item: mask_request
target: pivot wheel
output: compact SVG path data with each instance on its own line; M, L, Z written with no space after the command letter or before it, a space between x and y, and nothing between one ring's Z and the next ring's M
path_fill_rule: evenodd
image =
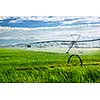
M75 54L71 55L68 59L68 64L70 64L72 66L81 66L82 68L82 61L79 55L76 55Z

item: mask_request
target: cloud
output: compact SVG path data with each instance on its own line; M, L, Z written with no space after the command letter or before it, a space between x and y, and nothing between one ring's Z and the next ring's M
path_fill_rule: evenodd
M10 16L17 19L15 19L9 22L13 23L17 22L16 23L22 20L30 20L37 21L50 22L54 22L59 21L60 22L66 20L72 20L70 19L75 20L73 19L77 18L77 16Z
M66 21L62 21L62 25L80 25L84 24L82 25L86 24L90 24L93 23L91 24L95 23L93 24L99 23L100 25L99 21L100 23L100 17L96 16L82 16L78 17L79 16L76 17L72 17L72 20L67 21L69 20ZM70 18L71 18L71 17L70 16Z
M34 40L32 41L37 40L41 41L46 40L70 40L68 41L72 40L71 36L69 35L74 34L80 34L81 36L80 40L81 39L91 39L91 37L94 38L92 37L96 38L100 38L100 32L99 34L100 27L87 27L89 28L83 27L74 27L60 26L58 27L49 27L43 28L45 27L39 28L18 28L4 27L0 27L0 39L12 39L27 40Z
M98 16L4 16L0 18L3 20L0 20L0 25L3 26L1 25L6 26L7 26L11 27L9 26L16 27L24 27L22 28L26 27L25 31L26 30L28 30L27 27L31 28L31 29L34 30L39 29L46 29L47 27L47 30L49 26L51 30L51 26L53 29L55 25L55 28L59 27L58 28L62 26L63 28L63 26L72 27L77 27L79 28L80 26L85 27L89 27L94 26L92 27L96 26L94 27L98 26L96 27L100 26L100 17ZM8 24L6 20L5 22L4 19L8 19L7 18L11 20L8 20ZM33 27L35 29L32 29L32 28ZM36 28L34 27L36 27L38 28Z
M73 40L71 36L69 35L74 34L79 34L81 35L80 40L88 39L99 38L100 38L100 24L96 24L96 22L100 22L100 17L96 16L20 16L22 17L18 16L18 17L16 16L12 18L14 19L9 22L14 23L18 23L18 21L21 22L23 20L32 20L48 22L50 21L53 22L58 21L61 23L57 26L53 27L43 27L31 28L11 27L4 27L0 26L0 39L7 40L11 41L15 39L16 40L21 40L21 42L24 41L29 41L27 42L33 41L31 42L35 41L52 40ZM2 18L1 16L1 19L4 19L9 18L10 17L9 16ZM81 24L84 23L86 24ZM90 24L93 23L95 24ZM70 25L65 25L68 24ZM2 20L0 20L1 22ZM1 41L0 43L2 43ZM17 44L17 41L16 42Z
M12 20L8 22L10 23L21 23L23 21L18 19L16 20Z
M50 16L52 17L48 16L14 16L16 17L12 16L14 19L10 20L9 23L19 23L26 20L27 21L37 21L50 22L58 22L56 21L60 22L65 20L64 19L67 17L61 16Z
M29 16L25 18L28 20L30 20L41 21L47 22L52 21L50 22L55 21L62 21L67 17L65 16L31 16L29 17Z

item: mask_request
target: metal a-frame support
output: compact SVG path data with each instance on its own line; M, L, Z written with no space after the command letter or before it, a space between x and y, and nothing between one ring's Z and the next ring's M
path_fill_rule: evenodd
M66 53L70 53L69 52L73 46L74 44L75 46L75 43L79 40L80 36L80 34L71 34L71 36L73 40L72 42L71 40L71 44L69 48ZM75 40L76 39L72 36L77 36L77 39ZM76 46L77 48L77 45Z

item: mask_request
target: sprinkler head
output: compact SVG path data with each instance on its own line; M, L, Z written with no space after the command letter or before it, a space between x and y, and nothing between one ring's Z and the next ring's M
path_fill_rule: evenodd
M31 48L31 45L27 44L27 47L30 48Z

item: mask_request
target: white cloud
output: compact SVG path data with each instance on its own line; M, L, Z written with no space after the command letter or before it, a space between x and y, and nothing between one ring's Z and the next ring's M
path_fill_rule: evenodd
M11 17L15 18L16 19L12 19L9 23L20 23L24 20L31 20L38 21L51 22L49 21L53 22L58 21L62 24L60 25L67 25L65 24L71 25L79 23L77 24L80 25L80 23L86 23L86 25L88 25L88 27L91 26L91 24L90 25L88 24L90 23L100 22L100 17L96 16L4 16L2 17L1 18L1 19L5 19ZM24 29L23 27L23 30L32 30L36 29L34 30L39 29L47 29L45 28L50 29L47 27L39 27L41 28L37 28L31 29L33 28L30 29L26 28ZM78 27L80 26L75 26L75 25L72 27ZM81 24L81 25L85 26L82 24ZM92 24L93 25L94 25L96 24ZM62 26L57 26L60 27Z
M21 21L21 20L35 20L35 21L44 21L44 22L50 22L51 21L51 22L54 22L54 21L64 21L65 19L73 19L73 18L77 18L77 16L51 16L51 17L50 16L7 16L2 18L2 19L9 18L9 17L17 18L15 20L9 21L13 23L14 22L14 23L18 21ZM16 21L15 21L16 20Z
M49 22L52 21L50 22L58 21L62 21L67 17L61 16L51 16L53 17L45 16L14 16L17 18L15 20L11 20L10 23L15 23L19 22L23 20L29 20L40 21Z
M79 34L81 35L80 40L96 38L100 38L100 24L84 24L80 25L79 23L79 25L67 26L64 24L70 24L82 22L90 23L93 22L100 22L100 18L97 16L51 16L53 17L43 16L14 16L16 19L17 20L12 20L9 22L16 23L21 22L23 20L33 20L49 22L50 21L60 21L62 24L58 26L54 27L44 27L32 28L28 28L12 27L1 27L0 25L0 39L9 40L14 40L14 39L29 41L29 43L31 39L33 41L37 40L39 41L48 40L73 40L71 36L69 35L74 34ZM5 19L10 17L12 16L3 16L5 17L1 18L0 19L2 21L1 19ZM61 26L61 25L65 25L66 26ZM69 19L67 20L64 19Z
M21 20L12 20L8 23L21 23Z
M89 25L88 27L85 25L80 26L80 25L78 26L62 26L52 27L48 27L32 28L26 28L10 27L0 27L0 39L11 39L26 40L34 40L32 41L37 40L41 41L44 40L59 40L57 39L62 40L72 40L72 37L69 35L74 34L81 34L81 38L79 39L85 40L83 39L99 38L100 38L100 25L97 26L99 27L93 27L93 25Z
M71 24L72 25L76 23L80 24L81 23L87 23L87 24L95 22L100 22L100 18L97 16L82 16L78 17L79 16L75 17L69 17L73 19L75 18L79 18L78 19L67 21L62 21L63 26L64 25L69 24L70 25Z
M30 16L32 17L27 17L28 20L32 20L43 21L47 22L52 21L62 21L67 17L65 16L51 16L53 17L45 16Z

